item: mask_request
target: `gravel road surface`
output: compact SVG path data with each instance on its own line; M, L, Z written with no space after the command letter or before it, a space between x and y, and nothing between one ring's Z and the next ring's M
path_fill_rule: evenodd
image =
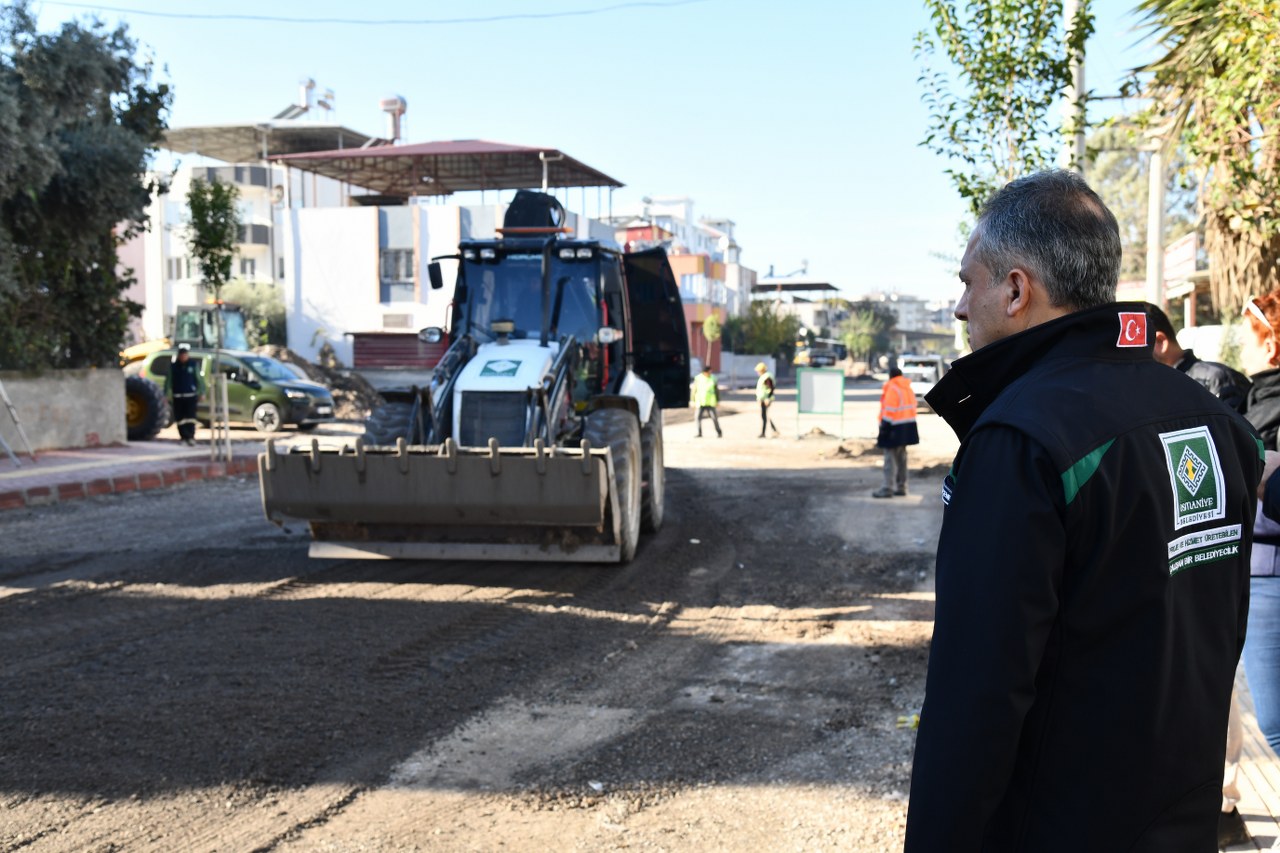
M914 733L897 722L920 707L932 612L932 559L941 512L938 485L956 444L935 416L921 415L925 444L913 450L912 496L873 501L882 457L873 448L878 385L864 384L850 392L844 443L788 416L788 436L761 442L753 402L737 393L721 408L726 437L696 439L688 411L667 419L668 517L660 534L643 539L637 559L625 567L308 560L305 531L282 531L263 520L256 479L233 479L7 512L0 525L0 850L326 850L900 850Z

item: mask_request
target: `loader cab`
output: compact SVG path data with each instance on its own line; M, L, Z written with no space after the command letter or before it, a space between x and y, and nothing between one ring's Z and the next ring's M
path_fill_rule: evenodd
M510 322L514 329L504 334L515 340L541 340L545 323L548 343L554 343L571 334L580 344L593 338L600 325L599 247L574 243L563 255L543 240L512 240L462 244L453 328L482 344L498 340L493 323ZM548 275L542 275L545 263Z
M507 340L542 340L544 324L547 343L557 345L571 335L580 351L582 377L575 398L617 391L629 367L652 387L663 409L688 406L689 349L679 288L662 249L623 255L596 242L539 238L468 242L462 244L452 328L481 344Z

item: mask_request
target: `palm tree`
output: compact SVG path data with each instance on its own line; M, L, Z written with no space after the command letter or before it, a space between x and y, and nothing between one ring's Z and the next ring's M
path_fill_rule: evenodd
M1280 136L1280 23L1269 0L1142 0L1137 8L1165 52L1161 58L1138 71L1148 75L1146 93L1153 99L1145 119L1166 142L1181 141L1190 157L1200 188L1200 215L1204 218L1213 302L1220 312L1237 313L1247 298L1280 286Z

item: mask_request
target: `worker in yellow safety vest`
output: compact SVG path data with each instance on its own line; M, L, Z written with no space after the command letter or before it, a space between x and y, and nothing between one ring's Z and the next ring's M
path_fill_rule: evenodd
M756 398L760 405L762 421L760 438L766 438L766 428L771 428L775 437L780 434L769 415L769 409L774 399L775 393L775 381L767 366L764 362L760 362L755 367L758 377L756 389Z
M880 423L877 446L884 450L884 485L872 494L876 499L907 495L907 446L919 443L917 423L917 401L909 380L896 365L889 369L889 378L882 390L880 413Z
M709 414L713 422L718 436L724 437L718 421L717 409L719 394L718 382L709 365L704 365L701 372L695 378L693 384L693 401L698 406L697 425L697 437L702 437L702 420Z

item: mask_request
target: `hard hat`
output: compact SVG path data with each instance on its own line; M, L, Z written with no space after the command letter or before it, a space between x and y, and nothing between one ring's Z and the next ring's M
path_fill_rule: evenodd
M180 343L177 348L179 352L189 352L190 348L190 345L186 343Z
M768 370L767 365L763 362L759 362L755 367L756 372L764 372Z

